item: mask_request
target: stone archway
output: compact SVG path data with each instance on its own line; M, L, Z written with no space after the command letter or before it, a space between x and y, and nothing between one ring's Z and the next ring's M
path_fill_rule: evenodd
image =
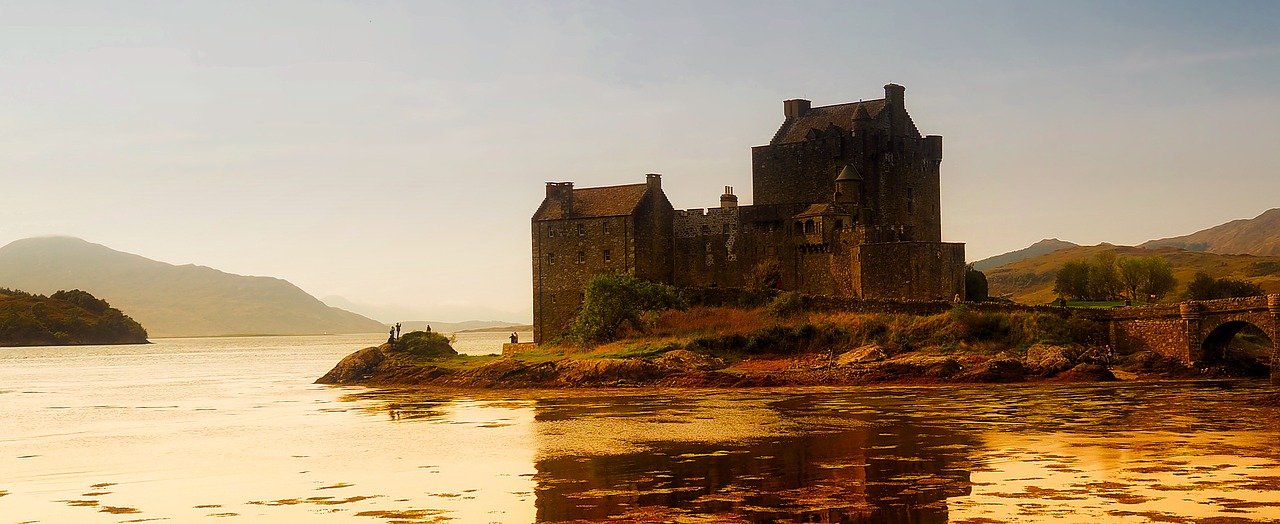
M1270 330L1246 320L1230 320L1220 324L1208 332L1201 342L1196 360L1199 364L1210 365L1234 365L1252 369L1241 371L1251 371L1255 373L1265 373L1265 368L1271 368L1275 345Z

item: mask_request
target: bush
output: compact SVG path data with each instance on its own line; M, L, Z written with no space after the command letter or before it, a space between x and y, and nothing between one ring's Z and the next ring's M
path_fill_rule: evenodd
M644 315L672 308L683 309L687 306L675 289L667 285L649 282L627 274L600 274L593 277L584 288L584 299L580 310L571 323L568 332L570 338L584 344L604 342L617 338L619 329L626 323L637 331L643 332L646 326Z
M452 348L450 338L438 332L414 331L403 335L393 344L392 349L398 352L404 352L419 357L441 357L458 355L457 351Z
M806 304L805 298L800 294L796 292L782 292L772 299L766 307L767 311L772 315L779 318L786 318L796 314L805 310Z

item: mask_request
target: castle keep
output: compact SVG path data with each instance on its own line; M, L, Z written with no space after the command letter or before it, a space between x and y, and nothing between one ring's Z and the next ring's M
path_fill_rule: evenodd
M942 137L921 135L904 107L904 87L888 83L884 98L815 108L808 100L785 100L783 123L768 144L752 148L754 204L739 206L732 187L726 187L718 208L676 211L661 189L661 175L649 174L644 184L575 189L572 182L547 183L546 197L532 219L535 341L542 342L560 335L581 304L583 286L597 272L622 272L679 287L770 287L816 295L883 299L948 300L964 293L964 244L941 242L939 168L942 157Z

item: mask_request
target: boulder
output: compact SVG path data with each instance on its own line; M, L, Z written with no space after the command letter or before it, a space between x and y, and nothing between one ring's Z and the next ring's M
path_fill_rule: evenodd
M380 347L368 347L355 352L342 359L336 366L314 383L321 384L344 384L355 383L370 377L387 358Z
M1028 348L1024 361L1026 367L1036 373L1046 376L1056 374L1070 369L1075 366L1078 351L1066 346L1043 344L1037 344Z
M863 364L881 361L888 357L887 353L877 344L868 344L843 353L838 356L836 361L838 366L847 366L857 364Z
M998 383L1009 382L1017 382L1025 380L1027 373L1027 369L1019 359L1005 357L996 357L972 366L964 371L960 378L965 381Z
M662 366L683 370L711 371L726 368L726 363L721 359L713 356L682 349L678 349L666 352L653 361Z
M1070 369L1055 376L1053 380L1067 382L1094 382L1113 381L1117 380L1114 374L1104 365L1085 363L1077 365Z

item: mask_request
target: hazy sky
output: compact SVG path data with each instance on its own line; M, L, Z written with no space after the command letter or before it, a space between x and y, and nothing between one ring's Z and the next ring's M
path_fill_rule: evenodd
M1129 243L1186 233L1280 205L1280 2L1018 2L876 3L618 2L83 2L0 2L0 244L35 235L66 234L171 263L197 263L236 273L284 277L316 296L340 295L361 303L403 306L440 321L476 317L530 318L529 218L544 195L544 181L571 180L582 186L641 182L646 172L663 172L666 191L677 208L713 207L724 184L750 202L750 147L766 143L782 121L782 99L802 97L821 105L881 97L887 81L906 85L906 105L923 133L944 135L943 228L945 240L967 242L971 261L1018 248L1049 236L1081 243Z

